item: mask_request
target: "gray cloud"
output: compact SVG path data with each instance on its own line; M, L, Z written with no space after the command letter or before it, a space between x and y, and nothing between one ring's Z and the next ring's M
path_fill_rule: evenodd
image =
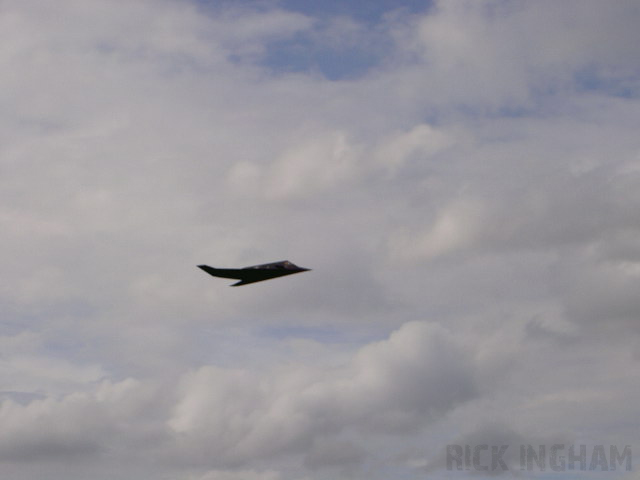
M249 371L204 367L183 378L181 397L168 425L189 443L193 453L199 450L204 458L212 451L217 451L216 460L242 464L249 459L303 450L314 444L309 463L314 466L327 462L328 447L318 450L322 444L330 445L330 439L344 431L399 434L412 431L462 402L470 400L477 394L468 357L448 334L439 327L422 323L412 323L404 326L385 341L364 346L349 365L329 370L320 370L297 368L259 376Z
M546 449L555 444L571 445L574 439L561 435L543 437L528 435L523 435L515 431L507 425L499 423L488 423L462 437L453 440L450 444L464 447L469 446L473 452L476 447L485 445L489 447L482 452L480 465L489 467L487 472L481 471L471 467L468 475L479 476L487 476L516 475L520 474L520 448L523 444L526 447L530 445L537 449L539 445L544 445ZM425 470L429 473L447 468L447 457L443 452L439 452L429 460ZM492 447L504 448L500 458L504 461L504 466L496 461L494 466L491 462Z
M0 469L6 478L38 479L45 465L52 478L323 479L339 473L352 478L422 478L425 465L438 475L436 452L452 441L479 438L537 441L558 437L600 444L636 443L637 390L638 182L638 9L633 1L605 2L438 2L423 15L396 11L370 32L348 19L318 19L269 4L211 5L172 1L112 3L101 0L50 2L4 1L0 32L3 74L0 84L0 244L2 321L0 325ZM333 81L314 70L282 71L269 59L280 43L318 52L352 45L381 61L357 75ZM314 270L306 275L237 290L201 274L194 265L242 266L287 258Z

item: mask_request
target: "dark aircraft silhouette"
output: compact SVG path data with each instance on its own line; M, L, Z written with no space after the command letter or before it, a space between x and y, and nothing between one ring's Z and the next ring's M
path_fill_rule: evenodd
M301 268L286 260L272 263L246 267L239 269L225 269L215 268L205 265L198 265L198 267L211 275L224 278L238 279L240 281L229 286L239 286L297 273L311 270L306 268Z

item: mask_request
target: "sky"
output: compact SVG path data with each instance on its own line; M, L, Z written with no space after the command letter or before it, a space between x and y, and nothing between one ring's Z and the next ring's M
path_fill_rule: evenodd
M605 445L640 453L640 140L640 4L632 0L474 0L340 2L171 0L5 0L0 3L0 306L0 478L8 480L327 480L338 478L392 480L511 477L548 479L599 478L638 480L638 471L580 472L520 471L519 445ZM200 264L233 268L287 259L313 271L235 289L195 268ZM506 472L449 471L446 465L446 445L509 445Z

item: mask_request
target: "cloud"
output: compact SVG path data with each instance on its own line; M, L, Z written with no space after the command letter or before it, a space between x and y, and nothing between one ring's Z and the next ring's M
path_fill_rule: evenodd
M277 472L269 471L242 470L236 471L229 471L213 470L208 472L203 476L198 478L198 480L273 480L278 480L282 478Z
M5 398L0 408L0 418L3 428L0 456L12 463L97 458L109 453L128 457L127 449L143 440L147 454L215 468L235 468L255 460L304 454L305 464L313 470L335 467L359 466L367 452L354 441L341 438L346 433L363 442L368 435L395 435L418 430L452 409L477 395L470 358L450 333L434 324L415 322L404 325L387 339L364 346L347 365L329 368L300 365L260 372L245 369L205 366L186 374L174 385L128 379L115 383L106 379L85 392L72 393L59 397L35 398L22 405ZM240 474L221 471L205 474L211 477Z
M3 401L0 407L0 417L3 427L3 432L0 444L0 455L6 462L24 462L73 459L98 455L107 449L116 447L115 438L128 438L127 442L143 439L146 435L141 427L147 414L143 411L149 408L149 398L145 393L146 388L136 381L130 379L117 383L103 382L90 393L73 393L59 399L49 398L34 400L25 405L20 405L10 400ZM132 426L132 419L137 419L138 425ZM116 448L123 448L122 444Z
M322 194L331 194L332 190L348 182L356 173L359 154L357 146L350 144L344 132L330 132L324 133L314 132L305 134L302 139L291 142L295 145L280 155L271 165L262 169L257 165L247 162L239 162L231 167L228 178L229 186L233 193L257 200L264 199L296 201L294 200Z
M556 438L627 445L636 439L637 393L638 181L638 9L634 2L463 2L436 2L423 14L395 11L367 29L355 19L292 12L279 3L133 2L5 0L0 25L4 71L0 84L0 232L2 322L0 326L0 453L6 478L39 479L45 468L52 478L301 479L422 477L446 444L480 438L535 441ZM235 290L195 269L197 264L238 267L286 258L314 270L306 274Z
M588 10L573 2L545 6L542 10L526 2L507 3L491 1L469 4L465 2L437 2L434 14L423 16L418 22L414 47L431 68L424 70L423 82L441 92L440 100L459 103L481 108L530 107L541 98L539 93L557 89L565 91L581 87L578 77L589 72L595 82L617 79L630 79L637 75L638 56L630 46L637 37L631 18L638 14L632 1L621 2L611 9L592 1ZM618 31L612 36L610 26L616 24Z
M357 467L362 464L366 457L365 451L360 447L352 442L333 439L320 439L320 441L316 441L305 457L304 465L312 470L325 469L328 467L338 467L348 472L350 471L350 467Z
M402 166L406 162L412 160L417 160L434 155L445 148L451 145L453 141L450 134L442 132L431 126L426 124L421 124L413 127L410 131L397 134L387 141L376 151L380 162L388 165L390 169L395 170Z
M474 453L477 446L488 446L481 453L478 464L482 467L487 467L486 472L476 469L474 464L467 473L475 477L480 476L492 477L504 475L517 475L521 469L520 447L532 445L535 450L541 444L547 449L554 445L571 445L574 439L563 436L538 437L529 435L525 436L515 431L507 425L498 423L490 423L483 426L461 438L452 441L451 445L471 448ZM428 461L425 471L430 473L447 468L447 456L440 453ZM502 451L501 455L496 457L502 459L504 466L496 460L493 464L493 453L494 447L496 453ZM451 465L458 466L455 462Z
M387 340L364 346L347 366L329 370L294 368L265 375L243 370L233 370L207 366L185 376L182 381L180 399L168 424L177 435L181 435L190 445L189 451L201 450L202 457L214 449L217 461L242 464L251 458L256 459L300 451L314 445L306 462L312 466L355 461L363 454L351 447L352 453L340 459L330 460L335 455L332 438L346 431L381 434L411 432L477 394L470 360L453 338L442 327L416 322L403 326Z
M428 227L427 232L418 232L412 231L399 233L392 241L390 247L392 257L413 262L417 259L429 259L448 254L472 245L483 228L482 207L480 201L467 199L457 200L441 210L432 226Z

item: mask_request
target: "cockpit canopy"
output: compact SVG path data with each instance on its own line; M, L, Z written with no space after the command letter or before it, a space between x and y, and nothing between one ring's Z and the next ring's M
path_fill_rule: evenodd
M295 270L300 269L296 265L286 259L285 261L276 262L267 264L253 266L249 267L245 267L245 269L250 269L271 270L279 270L283 269L290 270Z

